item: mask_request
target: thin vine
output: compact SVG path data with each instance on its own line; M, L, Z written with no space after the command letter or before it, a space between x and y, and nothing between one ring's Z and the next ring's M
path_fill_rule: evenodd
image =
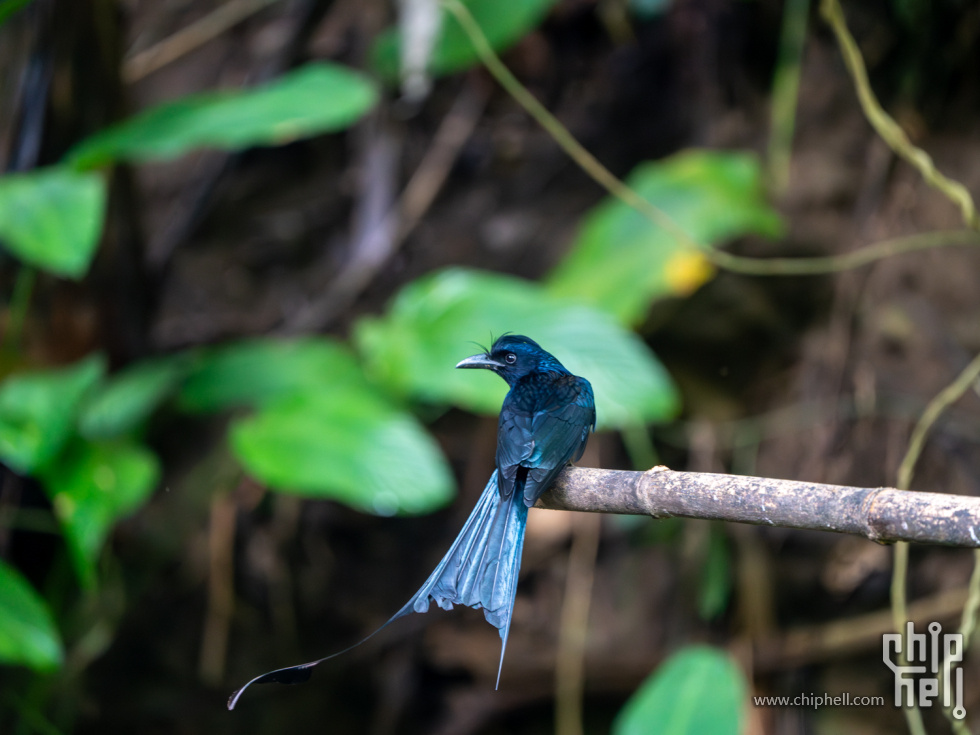
M961 183L941 174L928 154L913 144L894 119L885 112L871 89L863 59L837 0L821 0L821 14L834 31L864 114L878 134L895 153L912 165L929 185L937 189L958 206L967 229L947 232L933 232L882 241L850 253L825 257L760 259L735 255L703 246L690 237L668 214L642 197L602 165L510 72L493 50L472 15L458 0L442 0L443 6L457 19L484 65L501 85L552 137L575 162L610 194L637 211L657 226L669 232L684 246L697 249L717 266L730 271L754 275L813 275L850 270L897 254L950 245L980 245L980 220L970 192ZM916 426L898 473L897 487L908 489L928 432L943 411L960 397L980 376L980 358L979 354L956 379L930 402ZM906 582L908 566L908 543L898 543L895 547L891 594L893 620L897 631L902 632L908 618ZM980 553L978 549L960 629L966 642L975 630L980 602ZM904 709L912 735L926 735L919 707ZM955 732L968 733L964 723L950 719Z
M442 6L454 16L468 37L484 66L496 80L555 141L577 165L610 194L638 212L656 226L667 231L685 247L696 249L715 265L729 271L758 276L787 275L816 275L853 269L897 254L947 245L980 245L980 236L972 230L928 233L883 241L850 253L816 258L757 258L736 255L699 244L665 212L644 198L611 172L577 141L570 131L519 82L493 50L475 19L459 0L441 0ZM963 186L937 172L928 155L911 144L899 129L900 136L893 134L885 140L891 145L903 145L895 151L911 160L927 179L959 204L970 227L977 227L976 212L969 194ZM870 99L878 113L875 119L894 122L877 104L864 73L855 77L861 99ZM844 25L843 34L854 44ZM863 61L856 68L864 70Z
M927 183L940 191L960 208L964 223L972 229L980 229L980 220L970 192L963 184L947 177L937 169L931 157L924 151L913 144L899 125L881 106L871 88L863 59L855 41L848 29L839 0L821 0L821 14L835 33L846 65L852 77L863 112L874 129L893 151L917 169Z
M913 430L906 453L898 469L896 487L906 490L910 488L915 466L923 450L927 435L941 414L961 397L980 377L980 355L977 355L956 378L930 401ZM908 616L906 583L908 570L909 544L901 541L895 545L891 586L891 597L893 624L897 633L904 635ZM966 639L971 636L976 624L977 611L980 606L980 574L975 566L970 582L968 602L964 609L960 630L964 635L964 650L966 647ZM924 735L925 731L920 712L917 707L904 709L912 735ZM975 565L980 565L980 552L975 552ZM963 724L951 718L955 730Z

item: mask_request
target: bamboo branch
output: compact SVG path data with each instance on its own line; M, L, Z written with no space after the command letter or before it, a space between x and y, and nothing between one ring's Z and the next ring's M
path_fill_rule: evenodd
M719 474L676 472L664 467L638 472L573 467L563 471L553 487L538 500L538 508L639 515L661 518L675 516L824 531L860 535L882 544L900 541L975 548L980 547L980 497L896 490L892 488L862 488L784 480Z

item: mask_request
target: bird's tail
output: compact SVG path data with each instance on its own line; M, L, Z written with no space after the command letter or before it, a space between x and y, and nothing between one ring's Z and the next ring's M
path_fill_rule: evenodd
M499 629L503 641L497 681L498 685L509 632L521 560L528 509L523 500L523 493L514 491L508 498L501 498L497 484L497 474L495 470L465 525L450 549L425 583L395 617L412 612L427 612L430 600L447 611L457 604L483 609L486 620Z
M447 611L457 604L483 609L487 621L499 629L502 640L502 648L497 680L498 687L509 632L522 552L528 509L523 500L523 493L515 489L507 499L501 498L498 488L497 475L495 470L461 531L447 553L423 585L402 608L380 627L352 646L315 661L270 672L255 678L233 693L228 702L228 708L232 710L245 689L254 683L298 683L308 680L315 665L347 652L365 642L397 619L413 612L425 613L431 601Z

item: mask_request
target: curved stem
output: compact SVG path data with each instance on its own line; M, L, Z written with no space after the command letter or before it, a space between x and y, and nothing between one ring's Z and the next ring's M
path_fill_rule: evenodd
M548 132L559 146L595 181L609 193L645 216L656 225L668 231L686 246L702 249L700 245L689 235L666 213L642 197L612 173L575 139L573 135L517 80L493 50L479 25L467 8L457 0L442 0L442 5L453 15L469 38L484 65L502 87Z
M788 185L802 62L810 4L809 0L787 0L784 6L777 65L773 80L768 153L768 164L770 184L776 194L784 192Z
M750 275L815 275L852 269L895 254L948 245L980 245L980 236L971 231L959 231L930 233L880 242L857 251L841 255L811 258L781 258L767 259L738 256L700 244L681 228L668 214L645 199L611 172L577 141L567 128L538 101L513 75L493 50L478 24L465 6L457 0L441 0L441 4L459 23L485 67L496 80L555 141L577 165L610 194L640 213L656 226L668 231L684 246L697 250L716 266L734 272Z
M941 391L930 401L913 430L908 449L899 467L897 477L897 488L909 490L914 471L914 467L921 454L927 434L942 412L960 398L980 376L980 353L961 371L954 381Z
M915 465L921 455L928 432L945 409L961 397L980 376L980 355L977 355L957 377L954 381L941 391L931 400L914 428L907 451L899 467L897 477L897 487L906 490L910 487ZM909 543L901 542L895 545L891 590L891 599L893 622L896 632L904 636L908 617L906 584L908 571ZM910 731L915 735L924 735L925 731L920 711L917 706L904 709ZM971 584L971 601L964 611L964 628L968 628L967 623L975 617L978 591L974 584L980 585L975 571ZM903 665L907 663L903 652L900 657ZM903 651L907 649L907 645L903 645Z
M906 134L893 118L882 108L871 88L864 62L855 40L849 31L838 0L822 0L820 12L836 36L846 65L852 77L863 112L880 137L900 156L917 169L927 183L940 191L960 208L964 222L969 228L980 229L980 219L969 190L961 183L947 177L938 170L930 156L924 151L911 143Z
M758 258L738 256L724 251L716 250L707 254L714 264L729 271L742 274L761 276L818 275L854 269L891 256L944 246L961 245L980 245L980 234L972 230L956 230L952 231L937 231L880 241L871 245L852 252L830 256L789 258Z

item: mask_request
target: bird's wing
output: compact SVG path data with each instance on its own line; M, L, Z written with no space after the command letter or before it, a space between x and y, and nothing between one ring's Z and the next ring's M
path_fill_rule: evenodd
M500 415L498 429L496 463L499 475L498 480L499 492L504 499L509 498L514 491L518 478L519 470L535 451L536 446L532 433L533 415L525 412L509 409L505 406Z
M527 476L523 490L526 505L532 505L567 463L580 457L584 449L589 433L595 422L594 401L590 384L585 380L571 375L557 381L553 390L548 392L531 413L516 411L502 411L498 435L497 466L512 489L520 467L527 468Z
M588 401L578 399L561 407L536 414L533 423L533 432L535 440L535 451L523 464L530 468L524 488L525 503L530 507L552 483L557 475L568 463L581 457L587 441L589 432L595 423L595 411L589 390Z

